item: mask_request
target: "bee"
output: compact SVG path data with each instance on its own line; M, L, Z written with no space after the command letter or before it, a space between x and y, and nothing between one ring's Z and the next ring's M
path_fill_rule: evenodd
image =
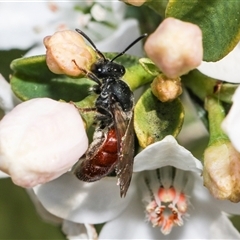
M134 98L133 93L127 83L120 79L125 75L125 67L113 61L121 56L130 48L147 35L145 34L139 37L134 41L122 52L118 54L111 60L106 58L103 53L98 50L93 42L85 33L78 29L75 30L84 37L92 46L100 58L92 65L90 71L82 69L78 66L81 70L85 72L86 76L97 83L94 87L93 90L98 96L95 103L96 119L97 126L93 135L93 140L85 154L85 158L79 160L73 171L77 178L83 181L90 182L96 181L114 172L118 179L118 184L120 188L120 196L125 197L131 181L133 168L134 148L134 137L133 118Z

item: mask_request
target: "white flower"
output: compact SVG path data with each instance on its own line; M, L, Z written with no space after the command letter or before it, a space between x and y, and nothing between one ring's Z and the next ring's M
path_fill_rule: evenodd
M221 212L221 208L226 209L225 200L219 204L219 200L215 200L203 186L202 178L198 175L202 172L202 165L189 151L178 145L175 139L171 136L168 136L161 141L151 145L145 149L135 157L134 169L135 173L125 200L120 198L114 178L108 177L94 183L85 183L80 181L74 176L68 173L53 181L34 188L35 193L45 208L51 213L60 217L74 222L83 223L91 223L93 224L107 222L104 226L100 233L99 239L192 239L196 237L200 239L220 238L239 238L240 236L226 216ZM164 218L162 222L158 221L160 212ZM146 221L145 211L147 210L147 218L150 222ZM164 206L168 212L163 211ZM145 210L144 209L143 199L145 203ZM226 205L232 207L231 203ZM170 234L166 236L162 233ZM174 216L174 220L170 217Z
M45 49L42 41L45 36L51 35L55 32L61 30L80 28L82 30L93 40L101 51L122 51L126 45L125 45L128 38L122 36L130 35L134 38L140 35L137 21L133 19L124 20L125 10L125 4L121 2L85 1L78 2L74 1L57 2L55 1L39 1L29 2L4 2L0 3L0 18L5 20L0 22L0 31L5 33L1 35L0 42L0 49L8 50L13 48L24 49L31 49L26 56L31 56L45 53ZM129 51L134 54L138 54L141 49L139 46L135 46ZM108 47L109 42L115 41L114 48ZM83 10L90 7L92 10L88 13L83 13ZM95 22L101 18L102 22ZM111 26L104 23L109 22Z
M14 183L23 187L32 187L45 182L53 180L66 172L73 166L84 153L88 146L88 140L80 114L74 106L68 103L60 102L45 98L34 99L21 103L3 118L0 123L0 169L11 176Z
M236 149L239 153L240 151L240 144L239 140L240 132L240 121L239 123L240 115L240 110L239 112L240 106L239 107L240 101L240 87L238 87L235 92L232 98L233 104L229 112L226 117L222 123L222 127L230 139L233 145Z
M239 69L240 55L240 43L238 43L234 49L223 58L220 60L216 62L208 62L202 61L201 65L198 68L199 71L206 75L216 79L221 80L232 83L240 83L240 77L238 69Z

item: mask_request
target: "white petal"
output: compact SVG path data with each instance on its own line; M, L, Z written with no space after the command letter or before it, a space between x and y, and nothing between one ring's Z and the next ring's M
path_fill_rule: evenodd
M0 172L0 178L5 178L9 177L9 175L1 171Z
M201 239L232 239L239 239L240 235L233 226L230 221L221 211L216 203L216 201L209 192L203 185L202 178L195 174L195 184L193 188L193 192L190 199L191 204L189 210L189 218L185 222L183 227L182 236L184 239L196 236ZM222 222L225 225L221 225Z
M2 2L0 5L0 15L2 20L0 26L0 30L5 33L1 35L0 42L0 49L9 49L13 48L26 49L30 47L38 41L41 42L43 38L39 38L38 33L38 27L46 22L50 22L54 18L56 14L49 9L48 3L44 2Z
M125 198L120 198L119 188L116 184L116 178L107 177L99 181L92 183L87 183L79 180L71 173L66 173L57 179L46 184L34 188L36 194L43 205L48 211L55 215L68 220L79 223L90 223L92 224L105 222L114 218L125 209L134 193L133 182L132 183Z
M11 110L19 103L21 101L16 98L11 89L10 85L4 78L0 73L0 108L6 113L7 113Z
M38 199L33 190L34 189L26 189L27 192L34 205L36 210L39 215L44 221L52 224L59 225L61 224L63 220L60 218L52 214L46 210Z
M238 45L226 56L222 59L216 62L202 62L202 63L198 68L198 70L202 72L204 74L217 79L233 83L240 83L240 77L238 69L239 69L240 55L240 43L238 43Z
M226 214L222 213L210 226L210 238L213 239L240 239L240 235L226 215Z
M62 231L66 234L68 239L71 240L78 240L82 239L89 240L97 240L98 236L97 237L97 233L93 225L89 224L82 224L76 223L66 220L64 220L62 228Z
M42 55L46 54L46 49L43 44L39 44L41 45L38 45L30 49L24 56L24 57L28 57L33 56Z
M123 21L119 27L111 36L112 37L107 37L103 40L96 43L97 48L103 52L121 52L133 41L138 37L140 36L140 32L138 22L134 19L129 19L124 21ZM127 54L133 54L131 55L141 56L141 55L143 51L141 42L139 42L136 44L131 48L127 51ZM125 36L131 36L129 37L123 37Z
M240 87L238 87L235 92L232 98L233 104L229 112L226 117L223 121L222 124L222 128L226 133L230 139L233 145L239 153L240 151L240 143L239 139L240 133L240 110L239 112L240 104Z
M141 200L136 194L132 201L123 213L115 219L111 221L106 223L103 227L99 235L99 240L114 239L162 239L162 235L158 228L152 228L151 224L147 223L145 219L144 210L142 203L141 205Z
M240 215L240 203L235 203L231 202L228 200L222 200L214 199L216 206L223 211L230 214L236 215Z
M196 172L201 173L202 169L202 165L200 161L194 157L191 153L183 147L179 145L173 136L169 135L162 140L148 146L135 157L133 171L136 172L147 170L152 170L160 168L166 166L171 166L187 171L192 171Z

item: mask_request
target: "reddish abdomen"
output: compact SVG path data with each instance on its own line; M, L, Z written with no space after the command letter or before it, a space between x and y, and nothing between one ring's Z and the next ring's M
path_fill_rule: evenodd
M75 171L76 176L81 180L91 182L98 180L107 175L113 171L118 159L118 153L117 138L115 128L111 127L108 132L105 140L99 148L95 153L96 154L89 159L87 157L86 159L82 161L78 168ZM87 150L91 152L91 149Z

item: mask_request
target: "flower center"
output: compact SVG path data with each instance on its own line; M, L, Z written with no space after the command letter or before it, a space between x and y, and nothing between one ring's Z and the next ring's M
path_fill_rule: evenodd
M183 217L189 216L187 214L188 207L190 204L188 194L192 188L192 181L193 183L192 175L188 172L168 166L169 167L164 167L155 171L150 171L146 172L145 181L148 190L143 200L146 202L146 213L147 219L151 222L153 227L157 226L161 228L161 232L165 235L169 234L174 226L183 226Z

